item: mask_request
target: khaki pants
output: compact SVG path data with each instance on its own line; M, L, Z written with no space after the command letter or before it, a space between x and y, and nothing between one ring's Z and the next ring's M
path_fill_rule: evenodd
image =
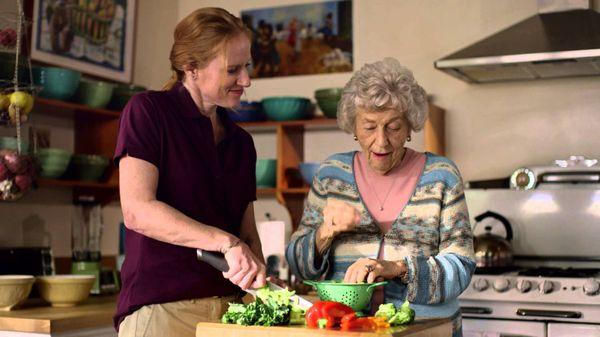
M199 322L219 322L222 315L227 311L228 303L233 302L241 303L239 296L229 296L227 297L215 297L181 301L159 304L148 305L141 308L126 317L119 326L119 337L165 337L172 336L183 337L187 336L192 337L196 336L196 324Z

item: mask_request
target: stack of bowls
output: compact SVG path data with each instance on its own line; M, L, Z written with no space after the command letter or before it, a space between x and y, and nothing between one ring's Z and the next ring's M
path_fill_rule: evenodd
M112 97L108 105L108 109L121 111L125 106L132 96L140 92L147 90L148 89L142 86L124 84L119 84L114 88Z
M90 154L76 154L72 156L69 172L69 177L75 180L94 181L99 181L102 177L109 163L109 159L105 156Z
M81 77L81 73L77 71L69 69L57 67L35 67L32 69L33 79L35 84L41 86L43 89L38 93L39 97L61 100L68 100L73 96L79 85Z
M260 102L255 102L241 101L240 106L233 109L229 109L228 112L230 119L235 122L250 122L265 121L266 117L263 112L262 105Z
M308 98L298 97L280 96L282 97L269 97L265 98L261 101L265 113L270 120L279 121L298 120L307 118L308 112L311 106L310 100Z
M9 311L14 307L26 299L29 295L34 281L34 277L30 275L0 275L0 311Z
M112 83L87 79L81 79L75 97L76 102L95 108L101 109L106 107L111 99L115 85Z
M328 88L326 89L320 89L315 91L315 98L319 107L323 113L327 118L337 118L337 107L343 91L343 88Z
M68 166L71 159L71 153L65 150L56 148L43 148L37 150L36 157L41 169L40 176L46 178L54 179L58 178L64 174Z
M256 181L257 187L262 188L272 188L276 186L276 159L258 159L256 163Z

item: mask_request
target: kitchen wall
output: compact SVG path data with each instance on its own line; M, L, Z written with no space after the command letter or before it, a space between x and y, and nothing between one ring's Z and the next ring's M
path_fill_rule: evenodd
M553 159L575 154L599 158L600 138L596 134L600 127L600 77L572 78L553 80L475 85L465 83L434 69L433 61L536 13L538 3L534 0L476 1L470 0L354 0L354 65L357 70L365 63L392 56L413 70L417 79L434 98L436 104L446 109L446 155L457 163L466 180L505 177L519 166L550 163ZM172 41L172 30L178 21L197 8L208 6L222 6L238 16L241 10L313 2L309 0L180 0L174 3L158 0L139 0L138 5L134 81L158 90L170 75L168 55ZM65 206L47 206L41 203L30 206L20 203L0 204L0 245L15 241L11 238L24 230L28 218L39 216L56 237L66 241L55 246L57 239L52 242L56 255L68 254L68 235L64 234L69 218ZM350 73L300 76L253 80L246 99L256 100L273 95L298 95L312 97L316 88L342 86L351 77ZM356 149L356 144L349 135L333 130L309 131L306 137L305 160L321 160L331 153ZM275 157L275 136L273 131L253 132L259 158ZM116 250L116 224L119 219L118 206L107 208L106 224L113 234L105 235L104 251L114 254ZM272 212L277 219L289 220L285 210L272 199L262 199L256 206L257 219L262 220L265 212ZM423 149L422 134L413 137L413 148Z

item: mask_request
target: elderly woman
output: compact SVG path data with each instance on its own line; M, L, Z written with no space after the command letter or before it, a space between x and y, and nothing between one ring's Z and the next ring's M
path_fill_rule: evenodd
M302 279L335 279L353 283L383 279L388 280L388 284L373 296L372 311L380 303L393 303L398 306L407 299L418 317L449 317L453 319L454 336L461 336L461 324L457 297L468 285L475 266L471 231L461 177L455 164L446 158L429 153L420 153L404 146L411 140L411 133L422 129L427 116L426 92L415 81L411 72L394 59L388 57L382 61L366 65L353 76L344 89L338 108L338 123L341 129L353 135L363 151L335 154L324 161L315 176L299 228L292 236L286 255L291 270Z

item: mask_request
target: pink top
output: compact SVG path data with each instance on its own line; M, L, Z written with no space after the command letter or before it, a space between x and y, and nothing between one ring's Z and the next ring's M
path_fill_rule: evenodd
M379 225L383 233L389 232L393 223L397 219L412 195L425 165L426 158L425 154L406 148L406 152L400 164L385 175L382 175L372 170L368 165L368 161L363 152L359 152L354 158L355 177L359 192L364 203L373 218Z
M385 175L381 175L369 168L367 159L361 151L354 157L355 179L363 202L373 218L377 223L384 234L388 232L410 199L425 166L426 156L406 147L406 152L400 164ZM371 314L375 313L380 304L384 303L385 298L384 287L376 287L371 302ZM385 259L383 252L384 239L382 239L377 259Z

